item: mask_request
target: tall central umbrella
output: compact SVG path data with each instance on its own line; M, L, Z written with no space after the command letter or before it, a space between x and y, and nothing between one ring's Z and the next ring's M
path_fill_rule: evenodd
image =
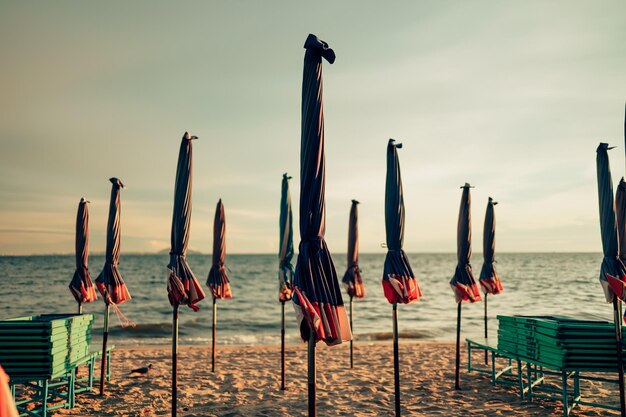
M322 99L322 57L332 64L336 56L328 44L310 34L303 45L305 49L302 94L301 148L300 161L301 165L300 226L301 239L294 280L294 295L293 299L302 339L308 341L308 396L309 416L315 416L315 343L321 339L328 345L335 345L351 339L350 327L341 294L334 264L324 239L325 231L325 172L324 123Z
M281 390L285 390L285 302L292 300L292 284L294 271L292 260L294 255L293 238L293 224L289 183L290 176L285 173L282 179L279 226L280 232L279 242L280 246L279 253L279 299L281 306Z
M178 326L179 306L183 304L188 306L195 311L199 309L195 304L204 299L205 294L189 266L186 257L190 231L192 200L192 140L198 138L185 132L181 142L178 159L175 183L173 215L172 220L170 260L167 266L168 272L168 281L167 288L169 301L173 307L172 340L172 416L177 416L177 366L178 344Z
M479 289L473 275L470 260L472 252L471 243L471 211L470 184L464 183L459 213L457 229L457 264L454 276L451 280L450 284L454 292L456 301L458 305L457 312L456 366L455 369L455 388L460 390L460 341L461 319L461 305L463 301L475 302L481 299Z
M207 283L211 290L213 299L212 341L212 372L215 372L216 344L216 333L217 307L216 300L232 298L230 285L225 266L226 251L225 244L225 215L224 208L221 198L217 204L214 221L212 262L212 266L208 274Z
M602 244L604 257L601 265L599 278L608 303L613 302L616 343L621 409L622 416L626 416L626 409L624 399L624 377L623 370L621 321L619 309L619 299L624 300L626 274L626 270L619 256L619 245L617 223L613 194L613 187L608 156L609 145L601 142L597 149L597 158L596 156L599 205L599 212Z
M488 294L496 295L502 292L503 288L498 274L495 265L495 207L498 203L493 201L492 197L489 197L485 216L483 234L483 256L484 260L480 275L479 282L485 294L484 303L484 329L485 339L488 339L488 325L487 298ZM488 352L485 350L485 364L488 364Z
M118 268L120 256L121 232L121 207L120 190L125 187L120 180L114 177L110 179L112 186L107 227L107 240L104 266L96 281L96 285L104 300L105 304L105 308L103 334L103 344L101 368L100 383L100 395L104 395L106 367L106 353L108 337L109 315L110 306L112 305L119 317L124 317L116 306L130 300L131 296L125 284Z
M98 298L89 273L88 264L88 253L89 231L88 227L89 219L88 201L81 197L78 207L76 223L75 251L76 257L76 269L73 277L69 285L69 288L78 304L78 313L82 315L82 304L94 301Z
M347 263L347 269L342 280L345 286L350 299L350 328L353 329L353 298L364 298L365 292L360 269L358 263L358 206L359 202L356 200L352 200L352 203L349 218L348 240ZM353 339L350 342L350 367L353 368Z
M402 147L402 143L396 143L394 139L389 139L386 152L387 164L385 195L385 210L386 244L388 251L384 263L382 282L385 297L393 306L392 310L393 332L394 368L395 410L396 416L400 416L400 389L398 339L397 303L407 304L419 300L422 294L407 257L403 249L405 213L401 175L397 149Z

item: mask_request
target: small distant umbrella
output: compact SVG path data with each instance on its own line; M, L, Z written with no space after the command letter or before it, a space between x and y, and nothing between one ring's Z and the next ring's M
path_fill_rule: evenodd
M124 187L120 179L114 178L110 178L112 186L107 227L107 240L105 258L105 263L103 269L96 280L96 285L104 300L105 304L105 309L103 333L103 344L101 368L100 389L100 395L104 394L106 367L106 353L108 338L109 307L113 305L115 312L126 320L126 323L131 323L121 313L116 306L130 300L131 296L125 284L118 268L120 256L121 230L121 210L120 189Z
M175 183L173 216L171 234L171 247L169 264L167 265L168 273L168 282L167 286L169 302L173 307L172 340L172 417L177 415L177 366L178 344L178 324L179 308L181 304L186 305L195 311L200 310L195 304L204 299L205 294L194 274L191 270L186 259L190 231L192 200L192 175L193 171L192 148L192 140L198 138L185 132L181 142L178 159Z
M292 300L292 284L294 271L292 260L294 255L293 238L293 224L290 193L289 188L289 179L293 178L285 173L282 178L279 226L280 231L279 242L280 246L279 253L279 300L281 303L281 390L285 390L285 302Z
M302 339L308 341L308 394L309 416L315 416L315 343L321 339L328 345L335 345L351 339L350 327L342 298L334 264L324 239L325 231L325 171L324 124L322 98L322 57L332 64L336 56L328 44L310 34L304 43L305 52L302 91L301 157L300 222L301 241L295 271L293 300Z
M472 252L471 243L471 207L470 188L474 188L467 183L464 184L459 213L457 229L457 264L454 276L449 283L454 292L457 304L457 329L456 352L455 388L460 390L460 341L461 319L461 305L463 301L475 302L481 299L479 289L473 275L470 260Z
M485 339L488 339L488 325L487 298L488 294L496 295L503 291L503 288L495 266L495 207L498 203L493 201L492 197L489 197L485 216L483 234L483 253L484 261L480 275L479 282L485 294L484 301L484 329ZM485 350L485 364L488 364L488 352Z
M604 257L601 265L599 277L607 302L613 304L616 339L616 353L618 368L621 412L622 416L626 416L626 405L624 399L624 382L622 348L622 335L619 299L624 300L626 273L626 269L619 256L619 246L617 221L613 196L613 187L608 156L609 145L601 142L596 151L599 208L602 244Z
M401 175L397 149L402 147L402 143L396 143L394 139L389 139L386 152L387 160L385 199L386 244L388 251L384 263L382 282L385 297L393 306L392 313L393 331L394 367L395 411L397 417L401 415L400 402L399 356L398 344L397 303L407 304L419 300L422 294L403 248L404 235L405 213Z
M365 292L360 269L358 263L358 251L359 247L358 236L358 206L359 202L353 199L349 218L348 241L347 264L347 269L342 280L345 286L350 299L350 328L353 329L353 298L364 298ZM353 368L353 339L350 342L350 367Z
M76 269L73 277L70 283L69 288L78 304L78 313L82 315L82 304L94 301L98 298L91 279L88 267L89 227L88 229L89 217L88 202L82 197L78 206L77 214L75 243L76 265Z
M215 365L216 331L217 299L223 299L232 298L230 285L225 265L226 252L225 243L225 215L224 208L221 198L217 204L215 216L214 220L212 266L208 274L207 285L210 287L213 299L212 343L212 372L215 372Z

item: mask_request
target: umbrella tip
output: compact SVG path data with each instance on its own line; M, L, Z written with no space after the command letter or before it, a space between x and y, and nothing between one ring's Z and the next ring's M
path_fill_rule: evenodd
M352 203L356 205L356 204L360 204L360 202L358 200L354 199L350 200L352 201Z
M192 135L191 135L187 132L185 132L183 136L183 139L190 140L198 139L198 136Z
M597 151L601 150L601 149L606 150L610 150L616 147L610 147L608 143L601 142L598 146Z
M470 185L470 184L466 182L463 187L462 185L460 188L475 188L475 187Z
M111 177L109 180L113 185L117 185L121 188L124 189L125 187L121 180L115 177Z
M283 175L283 179L290 180L288 179L292 179L292 177L287 174L289 173L284 173Z
M402 148L402 143L396 143L395 139L391 138L390 137L388 144L388 146L395 146L397 148Z
M309 34L304 44L304 48L310 51L315 51L321 56L325 58L330 64L334 63L336 57L334 51L329 47L328 43L323 41L313 34Z

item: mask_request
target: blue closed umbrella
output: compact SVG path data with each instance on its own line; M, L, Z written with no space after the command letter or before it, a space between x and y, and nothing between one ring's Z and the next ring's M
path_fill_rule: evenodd
M292 260L294 255L293 238L293 223L289 185L290 176L285 173L282 177L279 225L279 271L278 275L279 281L279 300L281 304L281 390L285 390L285 302L292 300L292 285L294 270Z
M301 240L295 271L293 300L301 335L304 340L308 340L308 372L309 416L315 416L315 343L320 340L329 345L335 345L351 339L350 327L342 298L334 264L324 239L325 231L325 174L324 121L322 99L322 57L332 64L336 57L329 45L311 34L306 39L302 91L301 161L300 214L299 218Z

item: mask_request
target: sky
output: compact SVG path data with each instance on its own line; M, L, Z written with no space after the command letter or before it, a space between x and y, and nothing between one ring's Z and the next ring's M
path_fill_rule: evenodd
M626 3L622 1L398 1L325 1L238 1L29 2L2 1L0 10L0 254L73 253L77 204L82 196L90 201L91 252L103 252L110 185L108 178L116 175L128 188L122 191L122 252L155 252L169 248L174 182L178 149L184 131L200 137L194 144L193 211L189 249L211 252L213 215L219 197L225 204L228 253L276 253L278 249L278 214L282 173L290 173L297 246L301 89L304 39L312 32L330 44L337 56L335 65L324 64L324 96L327 173L327 241L331 252L346 253L350 200L359 199L360 252L384 252L384 196L386 143L391 137L405 145L399 152L406 205L405 251L412 252L455 252L456 227L462 184L472 183L473 251L482 251L482 229L488 196L497 200L497 252L601 252L594 153L599 141L619 146L610 153L614 183L624 174L624 102L626 98Z

